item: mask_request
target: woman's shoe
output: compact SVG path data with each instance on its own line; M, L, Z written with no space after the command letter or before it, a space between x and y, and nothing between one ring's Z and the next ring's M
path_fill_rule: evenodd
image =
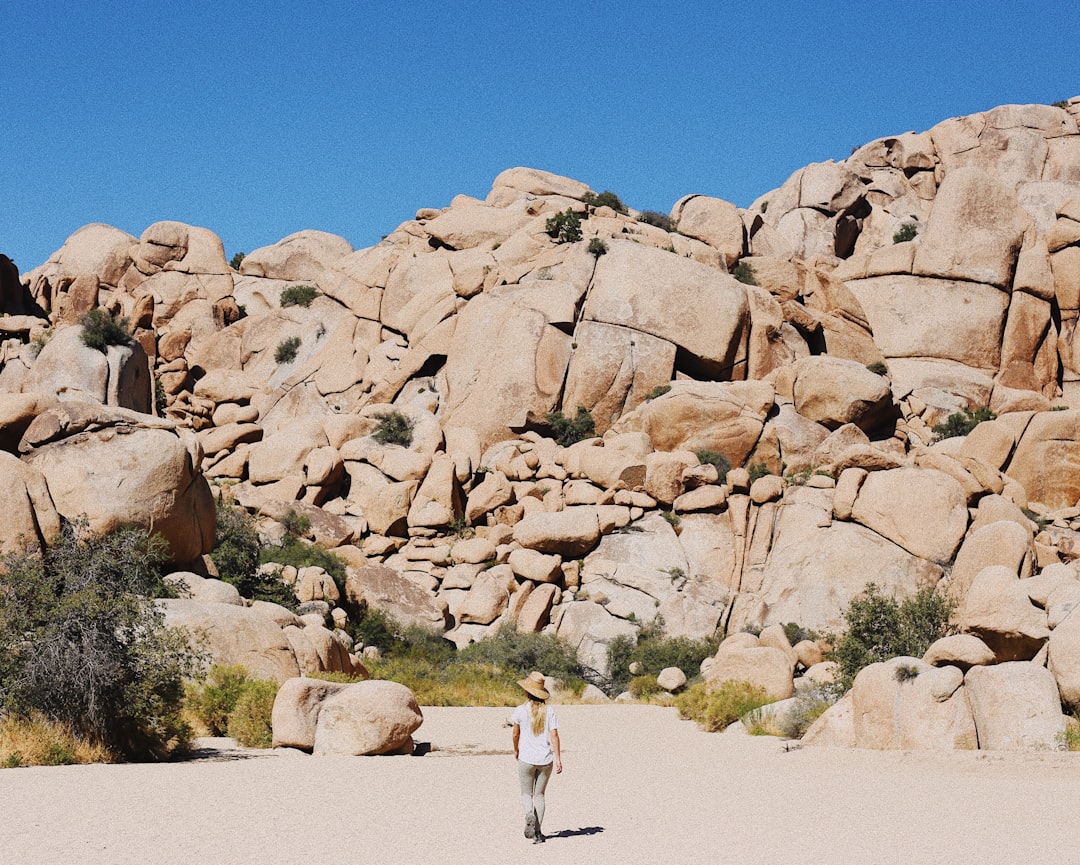
M546 843L547 838L539 831L537 831L534 840L534 844Z

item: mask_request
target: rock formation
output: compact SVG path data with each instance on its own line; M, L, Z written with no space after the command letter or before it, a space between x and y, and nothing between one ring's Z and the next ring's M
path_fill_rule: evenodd
M842 611L870 580L900 599L932 586L951 593L962 637L916 662L911 683L870 672L833 714L848 731L834 739L880 747L1007 747L1043 739L1058 723L1049 707L1037 734L1015 726L995 695L1042 695L1051 680L1067 707L1080 702L1072 611L1080 597L1080 357L1074 349L1080 305L1080 97L1058 106L1012 105L865 144L844 161L809 165L745 210L699 194L676 202L669 231L594 201L583 183L523 167L502 172L483 201L460 195L446 209L423 208L374 247L354 251L344 239L308 230L248 254L236 272L209 229L158 222L137 238L105 225L86 225L20 284L49 319L38 318L5 278L0 351L0 446L9 453L20 533L44 541L59 518L86 512L95 526L134 521L165 534L178 564L199 558L213 546L211 495L229 497L268 523L294 509L310 518L315 538L348 561L347 595L441 630L460 647L503 625L555 632L574 643L583 662L603 672L610 642L662 616L668 634L694 636L793 622L822 632L842 628ZM777 697L790 696L813 653L766 640L721 647L707 677L760 678ZM134 346L94 353L76 339L82 314L96 306L130 322ZM939 439L932 429L962 410L995 413L966 436ZM581 242L552 237L548 220L569 210L581 217ZM575 444L551 413L572 422L582 409L597 433ZM326 593L311 575L295 583L311 598ZM873 707L904 706L879 723Z

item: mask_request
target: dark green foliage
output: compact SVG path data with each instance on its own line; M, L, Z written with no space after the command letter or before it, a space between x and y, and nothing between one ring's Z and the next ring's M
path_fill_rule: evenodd
M594 237L590 241L587 248L588 252L598 258L608 252L608 246L604 241L598 237Z
M1068 100L1062 100L1056 101L1051 104L1055 107L1063 109L1067 109L1068 105Z
M217 568L221 579L236 587L242 597L276 603L292 610L296 610L297 602L294 591L276 575L259 573L258 568L263 559L260 541L253 520L241 509L219 500L217 504L217 534L211 557Z
M649 401L665 394L671 390L671 384L663 384L655 387L647 393L645 397L646 401Z
M845 690L849 688L858 672L866 666L900 656L921 657L933 642L949 633L949 620L954 604L944 596L928 588L919 591L914 598L900 602L893 598L882 595L877 584L867 583L863 594L853 599L844 614L847 628L827 657L838 664L840 682Z
M664 690L659 685L656 675L646 674L633 677L629 682L626 689L634 696L638 698L647 698Z
M279 303L282 308L293 306L310 307L311 303L321 293L314 286L308 285L291 285L282 291L279 299Z
M678 529L681 523L681 518L676 514L674 510L669 511L661 511L661 516L671 525L673 529Z
M608 655L612 693L619 693L626 689L631 679L630 665L635 662L641 665L642 675L656 676L666 667L679 667L689 680L699 675L701 662L716 653L719 643L718 639L692 639L685 637L668 637L664 634L662 618L658 617L651 625L643 627L636 639L625 634L615 638L610 645Z
M919 676L919 668L913 664L902 664L897 666L894 675L897 682L904 683L913 680Z
M520 633L512 625L501 625L493 638L482 640L471 644L460 651L457 656L462 663L477 662L491 664L518 678L522 678L535 669L541 671L546 675L567 681L580 678L582 670L573 647L553 635L537 633Z
M676 230L673 223L669 215L654 211L647 210L639 213L637 218L639 222L645 223L669 232Z
M240 267L246 255L244 252L238 252L229 260L230 267L234 270L239 270Z
M296 358L301 344L301 338L297 336L285 338L278 346L275 351L275 362L279 364L284 364L293 362Z
M721 453L708 449L696 449L695 454L702 465L706 464L710 464L716 467L719 477L719 483L724 483L727 473L731 468L730 461Z
M607 206L619 213L627 214L627 208L621 201L618 195L605 189L603 193L597 194L590 192L586 192L581 198L582 202L595 208Z
M553 436L561 446L567 446L591 437L595 436L595 426L591 413L585 408L579 405L575 416L572 420L568 418L560 411L555 411L548 414L546 420Z
M743 260L738 262L732 274L739 282L757 287L758 283L754 274L753 269L749 263Z
M754 463L749 468L749 475L751 483L772 473L771 472L765 463Z
M546 233L560 243L571 243L580 241L582 236L580 215L568 208L565 212L557 213L548 219L545 224Z
M888 369L885 363L881 361L876 361L866 365L867 370L879 376L884 376L888 374Z
M81 338L85 346L104 352L111 345L124 346L131 345L134 341L129 328L129 323L127 318L116 319L105 310L100 308L94 308L84 315L80 323L84 329Z
M951 414L945 422L934 426L932 430L939 439L968 435L979 423L996 419L996 414L986 407L975 409L965 408L960 412Z
M345 627L348 632L359 645L377 647L384 653L389 653L399 639L400 627L386 614L381 610L369 606L366 601L362 601L354 621L350 621Z
M905 223L893 234L893 243L896 244L913 240L918 234L918 227L913 223Z
M278 563L284 565L290 565L298 569L306 567L319 567L332 577L339 590L343 591L346 577L345 565L342 559L331 551L316 544L288 534L281 545L263 547L260 552L260 563ZM287 606L295 607L296 601L294 596L290 604L285 604L280 600L274 601ZM277 577L270 576L277 583L284 585ZM292 589L287 586L283 587L292 595Z
M311 519L305 514L298 513L295 509L290 509L285 515L280 518L280 522L284 527L287 534L294 537L304 537L311 531Z
M181 717L184 679L199 674L203 658L191 649L185 632L165 626L164 614L150 599L170 594L160 575L166 544L142 530L127 528L97 538L89 533L85 519L67 524L42 556L30 552L7 555L0 571L0 643L0 705L16 717L30 717L36 711L124 757L135 759L160 759L186 745L190 732Z
M272 729L271 718L274 701L279 687L276 682L261 680L252 680L245 684L228 719L227 731L229 736L235 739L242 746L254 748L270 748L272 744Z
M793 646L805 640L814 640L818 637L813 631L805 629L797 623L793 622L789 622L782 625L789 643Z
M397 410L376 415L378 423L372 435L379 444L394 444L409 447L412 443L414 424L411 418Z
M162 415L168 406L168 397L161 380L155 377L154 384L154 389L155 409L158 415Z

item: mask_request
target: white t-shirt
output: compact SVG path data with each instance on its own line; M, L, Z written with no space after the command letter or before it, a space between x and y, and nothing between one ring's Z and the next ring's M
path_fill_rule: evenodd
M532 717L528 702L515 708L510 721L520 728L519 744L519 760L532 765L542 766L552 763L554 757L549 735L550 731L558 729L557 717L552 707L545 706L545 728L539 736L532 732Z

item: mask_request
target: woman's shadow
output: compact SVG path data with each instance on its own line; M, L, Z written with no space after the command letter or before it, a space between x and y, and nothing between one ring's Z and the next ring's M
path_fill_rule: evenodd
M603 832L605 828L598 826L590 826L577 829L565 829L546 836L548 839L567 838L578 836L586 836L599 834Z

